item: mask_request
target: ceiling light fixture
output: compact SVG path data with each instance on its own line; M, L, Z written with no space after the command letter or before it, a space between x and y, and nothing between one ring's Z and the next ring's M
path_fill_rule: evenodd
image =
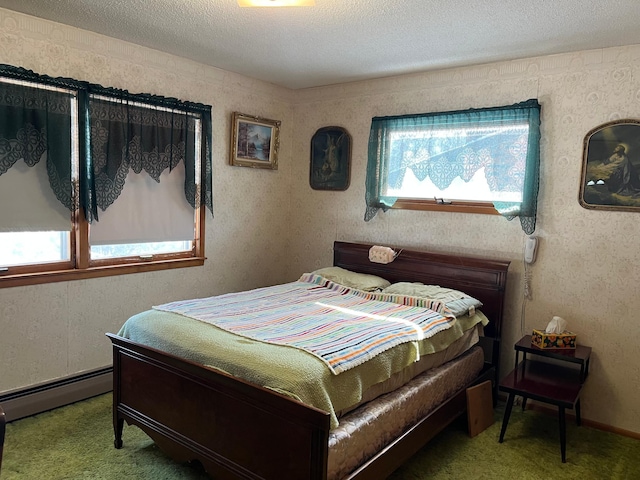
M310 6L315 6L315 0L238 0L238 5L241 7L287 7Z

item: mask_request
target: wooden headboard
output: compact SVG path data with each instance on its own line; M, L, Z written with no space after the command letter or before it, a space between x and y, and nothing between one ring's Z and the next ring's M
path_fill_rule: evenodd
M494 260L477 257L433 253L403 249L393 262L386 264L371 263L367 255L372 245L335 241L334 246L334 265L357 272L378 275L393 283L401 281L418 282L460 290L477 299L483 303L482 311L491 321L485 328L485 336L498 340L501 338L504 299L509 261Z

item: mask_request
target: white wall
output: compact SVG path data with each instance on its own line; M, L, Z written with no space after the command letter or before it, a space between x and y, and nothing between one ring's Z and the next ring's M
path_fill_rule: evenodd
M564 317L580 342L593 347L591 374L582 396L583 418L640 433L640 407L636 397L640 387L640 359L637 353L640 269L640 214L586 210L578 204L584 136L591 129L607 121L623 118L640 118L640 46L630 46L410 75L299 91L295 92L292 176L292 249L291 278L298 272L329 264L332 260L331 245L334 240L359 241L445 252L453 251L511 260L507 295L502 369L505 375L513 366L513 343L536 327L544 327L554 314ZM380 214L368 223L364 222L364 186L370 121L375 116L441 111L511 104L537 97L542 106L541 174L537 234L541 238L538 259L531 269L533 300L523 301L523 246L525 237L517 220L510 222L498 216L394 210ZM345 127L353 137L351 188L344 192L321 192L310 189L308 181L310 148L309 140L318 128L331 125Z
M553 314L564 316L580 341L593 347L591 374L583 394L583 417L619 428L640 433L640 407L635 399L640 386L640 365L635 346L639 329L634 315L640 310L640 298L636 293L640 275L640 216L631 213L585 210L578 203L584 134L597 125L618 118L640 118L640 45L418 74L300 91L291 91L99 35L0 9L0 62L28 68L42 74L67 76L139 92L149 92L213 105L215 218L207 221L206 248L208 260L202 267L0 290L0 392L107 365L111 351L103 332L115 331L128 316L170 299L202 296L291 280L311 269L331 263L333 240L362 241L447 252L454 251L512 260L507 296L503 372L513 365L512 344L535 327L544 327ZM532 267L533 301L523 301L523 234L517 221L509 222L500 217L436 212L390 211L364 223L364 181L370 120L374 116L501 105L517 102L537 97L542 105L542 165L537 234L542 238L538 260ZM230 112L235 111L282 120L282 141L278 172L227 166ZM308 187L310 139L318 128L333 125L345 127L353 137L352 185L346 192L319 192Z

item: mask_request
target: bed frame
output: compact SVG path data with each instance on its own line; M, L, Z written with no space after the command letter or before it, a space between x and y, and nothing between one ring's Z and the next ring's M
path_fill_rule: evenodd
M218 371L133 342L113 334L107 334L112 341L114 369L113 418L116 448L122 448L123 422L140 427L167 454L178 462L198 461L214 479L275 479L286 478L323 480L327 478L328 443L330 418L328 413ZM403 250L391 264L374 264L367 259L370 245L334 242L334 265L358 272L376 274L392 282L403 281L422 282L462 290L484 302L483 311L492 322L485 329L485 368L468 386L490 379L496 385L504 296L509 262L470 257ZM397 438L346 478L360 480L386 477L444 428L466 411L466 394L463 388Z

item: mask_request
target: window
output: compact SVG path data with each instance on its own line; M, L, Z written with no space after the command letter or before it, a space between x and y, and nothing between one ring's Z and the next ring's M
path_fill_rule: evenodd
M147 95L138 95L67 79L53 79L14 67L0 66L0 287L196 265L204 262L204 206L212 210L211 181L211 114L208 106Z
M372 120L367 171L367 210L365 221L373 218L379 209L399 208L448 210L478 213L499 213L508 217L520 217L524 230L531 234L535 228L535 216L539 165L540 107L536 99L510 106L462 111L388 117L377 117Z

